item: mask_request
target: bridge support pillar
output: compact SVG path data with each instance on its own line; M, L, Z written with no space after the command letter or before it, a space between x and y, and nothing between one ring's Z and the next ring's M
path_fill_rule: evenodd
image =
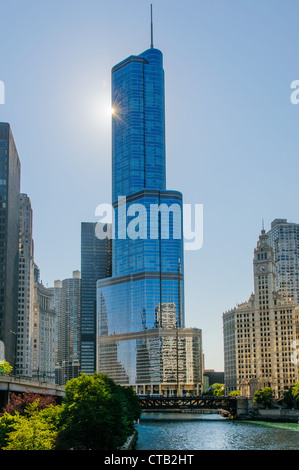
M3 408L7 405L9 398L9 391L7 390L1 390L0 393L0 413L1 413Z
M246 397L238 397L236 402L237 404L237 416L241 416L240 417L244 416L244 417L248 415L248 398Z

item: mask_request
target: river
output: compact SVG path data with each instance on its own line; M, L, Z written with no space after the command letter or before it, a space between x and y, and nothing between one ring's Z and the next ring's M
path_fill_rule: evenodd
M137 450L299 450L299 424L293 423L258 422L232 420L222 417L218 414L164 413L152 412L143 414L137 427L138 439L135 448Z

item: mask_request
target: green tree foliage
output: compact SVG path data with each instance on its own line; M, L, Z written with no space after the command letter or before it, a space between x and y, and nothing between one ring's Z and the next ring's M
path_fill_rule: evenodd
M8 413L4 413L4 414L0 419L0 449L2 450L7 444L8 439L10 434L15 428L15 426L18 420L18 416L16 415L13 416Z
M79 378L70 380L65 386L66 394L63 401L60 424L61 428L58 435L57 448L62 449L111 450L119 448L125 442L127 438L132 432L134 424L134 420L138 419L140 415L140 410L137 396L130 390L117 385L105 375L96 373L92 376L82 374Z
M225 395L225 385L223 384L217 383L213 383L209 388L207 395L211 395L215 396L220 397Z
M235 396L240 396L240 391L238 390L235 390L231 391L228 395L228 396L237 397Z
M50 450L54 449L57 435L58 414L60 413L60 407L55 407L51 405L43 409L39 409L38 401L28 405L23 415L16 411L13 416L6 413L4 415L0 421L0 425L8 425L8 431L2 440L1 450Z
M98 450L117 449L121 447L134 430L134 424L141 414L138 398L131 388L125 388L117 385L105 375L96 373L92 376L82 375L78 378L69 381L65 387L66 394L62 405L56 405L51 396L41 396L33 394L12 395L0 419L0 450L23 450L82 449Z
M298 381L286 391L284 392L283 397L283 402L287 407L292 408L297 406L298 405L299 397L299 381Z
M8 376L12 370L13 368L5 359L4 361L0 361L0 375L3 375Z
M294 399L292 392L292 387L289 388L289 389L283 392L283 404L289 408L291 408L293 407Z
M299 381L298 381L292 386L291 390L292 388L292 396L293 396L295 400L299 400Z
M257 391L256 391L254 396L253 401L254 402L266 408L269 408L274 397L274 393L273 389L269 387L266 387L262 389Z

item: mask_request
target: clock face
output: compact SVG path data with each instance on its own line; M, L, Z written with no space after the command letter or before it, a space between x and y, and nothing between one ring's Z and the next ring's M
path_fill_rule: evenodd
M266 265L264 264L259 266L259 271L261 272L265 272L266 270Z

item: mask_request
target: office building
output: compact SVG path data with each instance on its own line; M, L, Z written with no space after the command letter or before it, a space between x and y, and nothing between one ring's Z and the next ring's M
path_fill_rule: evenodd
M19 256L19 298L18 319L17 344L16 375L28 377L32 377L32 349L33 345L32 341L33 321L34 287L34 251L32 233L33 217L30 198L25 194L20 194L20 233Z
M287 219L275 219L271 224L271 228L267 233L269 242L273 249L274 253L274 258L276 265L276 289L295 301L298 306L299 302L299 224L287 222Z
M297 366L297 375L299 379L299 306L296 306L295 309L295 326L296 336L295 340L293 344L293 352L292 357L296 368Z
M224 372L219 372L212 369L207 369L205 370L204 371L204 392L208 392L211 386L215 384L224 384Z
M96 284L99 279L110 277L111 273L112 254L111 225L107 224L102 224L102 229L108 231L106 238L101 239L96 236L97 223L83 222L81 225L81 372L88 374L93 374L96 369Z
M15 372L16 354L16 348L18 321L18 289L19 267L19 222L20 200L20 163L18 154L11 129L9 123L0 123L0 263L1 267L0 278L0 337L1 349L4 349L4 355L6 360L13 366Z
M97 369L106 373L118 383L134 387L136 391L145 390L149 393L158 390L165 394L192 392L202 384L201 330L185 331L184 294L184 257L182 219L182 193L166 189L164 75L162 52L153 46L139 55L132 55L112 68L112 203L114 211L112 250L112 277L97 281L98 338L97 347ZM190 380L187 387L187 373L177 364L191 365L195 373L188 373ZM184 348L182 341L184 330L186 335Z
M228 311L223 314L224 351L225 369L225 382L228 392L234 390L240 390L242 395L253 395L254 391L266 387L271 387L277 397L282 395L283 391L287 389L298 380L298 370L294 360L294 342L296 338L296 327L295 302L284 292L276 292L276 266L274 260L274 252L263 229L254 252L253 268L254 276L254 291L249 300Z
M56 313L53 307L53 292L44 286L40 280L39 269L35 264L34 273L34 294L33 317L33 329L32 336L33 340L32 365L32 377L39 380L55 383L55 335Z
M74 271L72 278L54 281L54 286L51 290L53 297L53 304L56 309L57 320L56 325L56 330L57 348L55 352L56 363L55 366L55 382L60 385L64 385L67 381L80 375L80 360L81 318L81 275L80 271Z

